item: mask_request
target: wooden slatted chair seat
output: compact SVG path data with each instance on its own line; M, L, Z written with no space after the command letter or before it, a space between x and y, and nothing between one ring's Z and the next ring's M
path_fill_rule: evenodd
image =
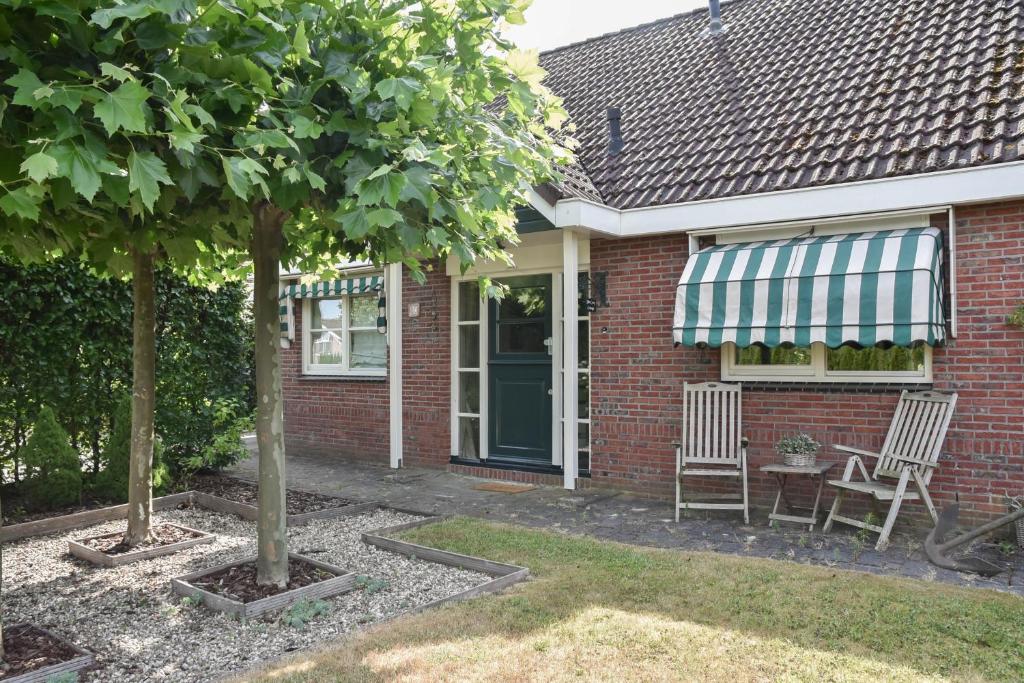
M887 545L891 531L904 500L922 500L934 522L939 519L928 491L930 480L936 468L948 427L955 409L958 394L927 391L912 393L903 390L881 451L877 453L836 444L835 449L851 454L841 480L830 480L828 484L838 490L823 531L828 532L836 521L880 533L876 548L882 551ZM846 491L868 494L877 500L892 502L883 526L840 515L839 511ZM869 475L864 458L874 458L877 464ZM860 480L854 478L859 472Z
M749 523L746 442L742 434L742 386L715 382L694 384L684 383L682 441L677 443L676 510L676 521L679 522L680 510L693 509L743 510L745 523ZM742 491L738 493L701 493L694 500L684 499L685 481L692 477L733 477L742 479ZM714 500L736 500L740 502L707 502Z

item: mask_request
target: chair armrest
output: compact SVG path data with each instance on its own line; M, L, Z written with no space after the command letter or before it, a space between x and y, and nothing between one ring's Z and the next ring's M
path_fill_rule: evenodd
M885 456L899 461L921 466L934 468L939 466L937 462L931 462L909 457L892 454Z
M832 445L837 450L857 455L875 458L880 458L882 454L843 445Z

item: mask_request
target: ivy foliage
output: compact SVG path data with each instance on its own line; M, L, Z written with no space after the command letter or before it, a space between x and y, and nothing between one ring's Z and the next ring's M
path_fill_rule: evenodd
M99 471L101 455L119 399L131 391L131 327L132 303L130 283L94 275L77 260L64 259L45 264L21 266L0 260L0 364L0 457L9 476L42 405L50 405L70 437L70 442L87 463L86 470ZM253 405L251 361L252 334L247 291L241 284L226 284L216 289L195 286L165 270L157 275L157 432L163 441L169 466L176 471L184 460L198 455L213 441L227 404L239 416L249 415Z
M285 258L311 271L342 255L405 263L420 277L424 262L452 253L467 265L479 257L508 259L500 243L515 243L513 207L524 200L525 187L550 179L568 154L552 137L565 116L558 102L543 86L535 55L515 51L499 32L505 21L520 22L528 0L291 0L226 2L189 0L59 1L0 0L0 214L0 245L27 260L59 251L85 253L95 262L116 271L126 269L125 245L160 252L180 268L206 264L209 276L218 277L223 251L247 246L251 207L264 202L289 213Z
M43 508L57 508L80 502L82 479L78 455L71 446L68 434L58 423L53 411L49 406L42 406L24 450L23 457L29 476L26 486L30 498L36 506Z

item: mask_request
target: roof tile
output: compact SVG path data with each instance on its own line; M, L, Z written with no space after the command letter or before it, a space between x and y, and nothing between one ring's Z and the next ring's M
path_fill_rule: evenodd
M724 34L709 36L707 10L680 15L544 53L547 86L562 97L577 129L579 167L571 170L558 188L565 194L628 208L857 181L1024 159L1024 0L806 0L736 0L723 6ZM617 157L608 157L606 109L620 107L625 148Z

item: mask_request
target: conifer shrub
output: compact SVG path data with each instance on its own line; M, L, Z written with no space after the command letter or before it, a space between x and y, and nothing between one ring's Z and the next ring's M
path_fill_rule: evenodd
M101 454L101 470L96 478L94 492L97 497L114 502L127 502L130 470L131 436L131 396L124 396L119 402L113 418L111 434ZM153 471L153 490L158 493L169 484L170 478L163 456L164 449L161 440L157 438L154 444Z
M27 498L34 507L49 509L64 507L80 502L82 486L81 464L78 455L71 445L69 435L58 422L51 407L43 406L40 411L31 434L22 452L22 457L28 476L25 486Z

